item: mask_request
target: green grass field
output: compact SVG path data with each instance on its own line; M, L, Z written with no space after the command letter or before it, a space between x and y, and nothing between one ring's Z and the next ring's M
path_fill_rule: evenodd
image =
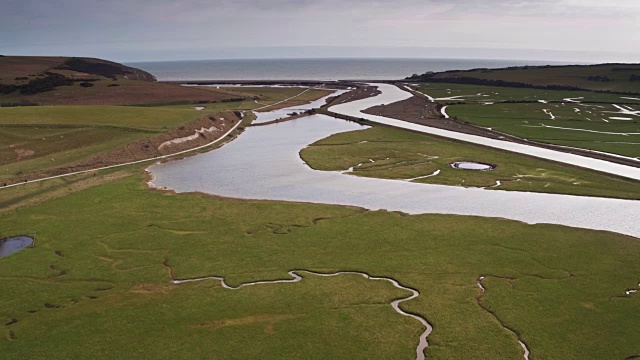
M520 89L450 84L420 84L416 89L437 98L464 97L460 98L439 100L442 103L456 104L446 109L449 115L471 123L531 140L612 153L630 157L640 157L640 112L640 101L628 96L587 92L573 92L527 89ZM510 103L510 101L529 101L526 103ZM580 103L565 100L572 99ZM543 104L539 100L549 102Z
M0 179L43 169L60 167L127 143L173 129L198 117L200 114L194 110L178 109L162 109L149 107L99 106L57 106L53 107L22 107L0 108L0 143L4 144L0 149Z
M492 189L522 191L558 193L593 196L628 198L636 199L640 198L640 184L636 181L609 176L591 171L493 149L400 130L382 126L375 126L369 129L337 134L321 140L304 149L300 155L308 165L315 169L329 171L342 171L354 167L351 175L393 179L412 179L429 175L439 170L438 175L413 181L424 183L478 187L488 187ZM449 164L456 161L474 161L498 165L494 171L465 171L452 168ZM500 186L494 187L498 181L502 182Z
M286 272L295 268L321 271L356 270L393 278L422 292L418 298L402 305L405 310L423 315L435 326L425 355L430 359L490 358L507 360L523 356L514 336L499 323L516 329L531 350L531 358L594 359L624 358L639 353L640 336L635 327L640 319L638 295L624 296L624 290L638 286L640 243L635 239L610 233L485 218L437 215L405 216L401 214L334 206L256 201L234 201L192 194L167 194L146 188L139 174L74 193L72 179L27 185L23 190L0 191L0 198L22 201L19 192L43 196L54 190L68 195L3 215L0 220L1 235L36 234L36 246L0 260L0 316L4 321L0 347L4 359L109 357L186 358L197 353L197 357L233 359L282 358L414 359L418 336L423 330L418 322L394 313L387 302L407 294L386 284L351 275L328 278L306 276L300 283L259 285L234 291L221 288L217 281L171 285L165 262L174 269L176 278L223 276L231 286L252 280L287 278ZM495 313L498 319L480 308L475 300L482 295L476 283L479 276L486 276L482 304Z

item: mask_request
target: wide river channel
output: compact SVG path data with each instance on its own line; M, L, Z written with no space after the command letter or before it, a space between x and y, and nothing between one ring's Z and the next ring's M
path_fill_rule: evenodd
M357 206L373 210L384 209L415 214L434 213L506 218L531 223L546 223L609 231L640 237L640 201L537 193L520 192L413 183L405 181L367 178L336 172L313 170L302 161L298 153L310 144L333 134L367 128L358 124L322 115L314 115L291 121L257 127L250 127L235 140L216 150L175 161L151 166L148 170L153 176L152 185L181 192L201 192L230 198L290 201ZM361 110L380 104L391 103L384 90L377 102L372 98L361 102ZM343 110L355 111L356 101L348 107L341 105L332 107L332 111Z

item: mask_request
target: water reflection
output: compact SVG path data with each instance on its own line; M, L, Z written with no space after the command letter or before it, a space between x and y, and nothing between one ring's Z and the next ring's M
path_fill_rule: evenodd
M495 166L493 165L481 163L466 161L462 161L458 162L454 162L450 164L453 168L464 170L485 171L487 171L495 169Z

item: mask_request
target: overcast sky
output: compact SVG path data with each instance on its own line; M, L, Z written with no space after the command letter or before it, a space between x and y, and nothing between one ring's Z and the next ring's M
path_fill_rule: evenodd
M181 60L187 59L309 57L434 57L560 60L583 62L617 61L624 62L640 62L640 1L634 0L336 0L22 0L2 0L0 11L0 54L15 55L65 55L101 57L119 61Z

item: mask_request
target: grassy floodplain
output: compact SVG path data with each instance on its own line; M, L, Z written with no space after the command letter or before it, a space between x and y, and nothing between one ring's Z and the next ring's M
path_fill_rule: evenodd
M640 112L640 96L636 96L578 91L562 91L482 86L481 85L438 84L418 84L417 90L437 98L442 98L438 102L449 104L446 112L450 115L471 123L531 140L612 153L630 157L640 157ZM620 107L624 108L636 114L623 113Z
M434 327L425 356L431 359L487 358L508 359L522 357L515 336L502 327L515 328L532 352L532 358L595 359L623 358L640 352L637 330L639 298L636 294L625 296L625 290L638 286L640 244L636 239L609 233L474 217L431 215L414 216L336 206L222 199L195 194L174 195L147 188L137 170L78 192L61 180L54 180L66 196L4 214L0 219L3 234L36 233L36 246L0 260L1 304L0 315L5 321L0 347L5 359L33 358L126 357L134 353L153 358L179 358L194 351L207 358L413 358L421 325L390 310L389 301L408 294L385 283L347 275L329 278L306 276L300 283L259 285L234 291L225 289L215 280L177 285L170 284L168 266L174 269L176 278L223 276L231 286L254 280L288 278L286 272L295 268L319 271L356 270L393 278L420 291L420 297L402 305L403 309L425 316ZM48 184L28 184L29 190L46 197ZM481 275L487 291L483 297L477 281ZM495 317L481 308L477 301L495 313Z
M547 225L532 225L500 219L443 215L413 215L328 205L226 199L197 194L177 194L148 189L142 166L131 166L0 190L0 237L27 234L35 236L36 245L0 260L0 354L7 359L131 358L296 359L412 359L422 327L416 320L396 314L388 303L409 294L386 283L348 274L329 278L307 275L298 283L254 285L237 290L224 289L216 279L177 285L170 282L170 272L178 279L220 275L233 287L249 281L286 279L288 270L305 269L321 272L349 270L390 277L421 292L418 298L402 304L402 309L426 317L434 327L426 353L428 359L488 358L495 359L522 358L518 337L531 349L531 358L594 359L624 358L640 354L640 336L636 330L640 315L640 296L624 292L638 287L640 244L635 238L610 233ZM638 193L630 182L516 156L377 126L368 130L335 135L302 152L318 168L344 169L373 158L376 162L356 168L355 175L400 178L425 175L442 166L441 178L451 184L492 185L504 176L506 188L531 191L576 192L617 197ZM73 138L81 157L132 139L166 131L204 113L189 105L167 105L154 107L74 107L1 109L15 112L0 125L2 139L16 139L43 153L41 161L60 155L68 147L39 141L40 137ZM450 158L498 163L496 173L467 173L445 167ZM250 101L203 104L207 111L254 109L263 105ZM288 89L278 97L271 94L259 103L274 103L291 96ZM25 166L27 160L13 161L0 167ZM118 131L112 138L98 131ZM20 125L33 130L26 138ZM477 285L482 275L486 294ZM512 177L524 175L519 183ZM517 337L504 327L515 329Z
M304 149L300 155L311 168L329 171L343 171L353 167L351 175L392 179L414 179L415 182L476 187L486 187L490 189L558 193L580 195L627 198L636 199L640 198L640 184L636 181L610 176L586 170L479 146L457 142L441 138L380 126L375 126L369 129L337 134L321 140ZM491 171L465 171L452 168L449 164L456 161L473 161L497 165L496 169ZM425 177L438 171L436 176Z

